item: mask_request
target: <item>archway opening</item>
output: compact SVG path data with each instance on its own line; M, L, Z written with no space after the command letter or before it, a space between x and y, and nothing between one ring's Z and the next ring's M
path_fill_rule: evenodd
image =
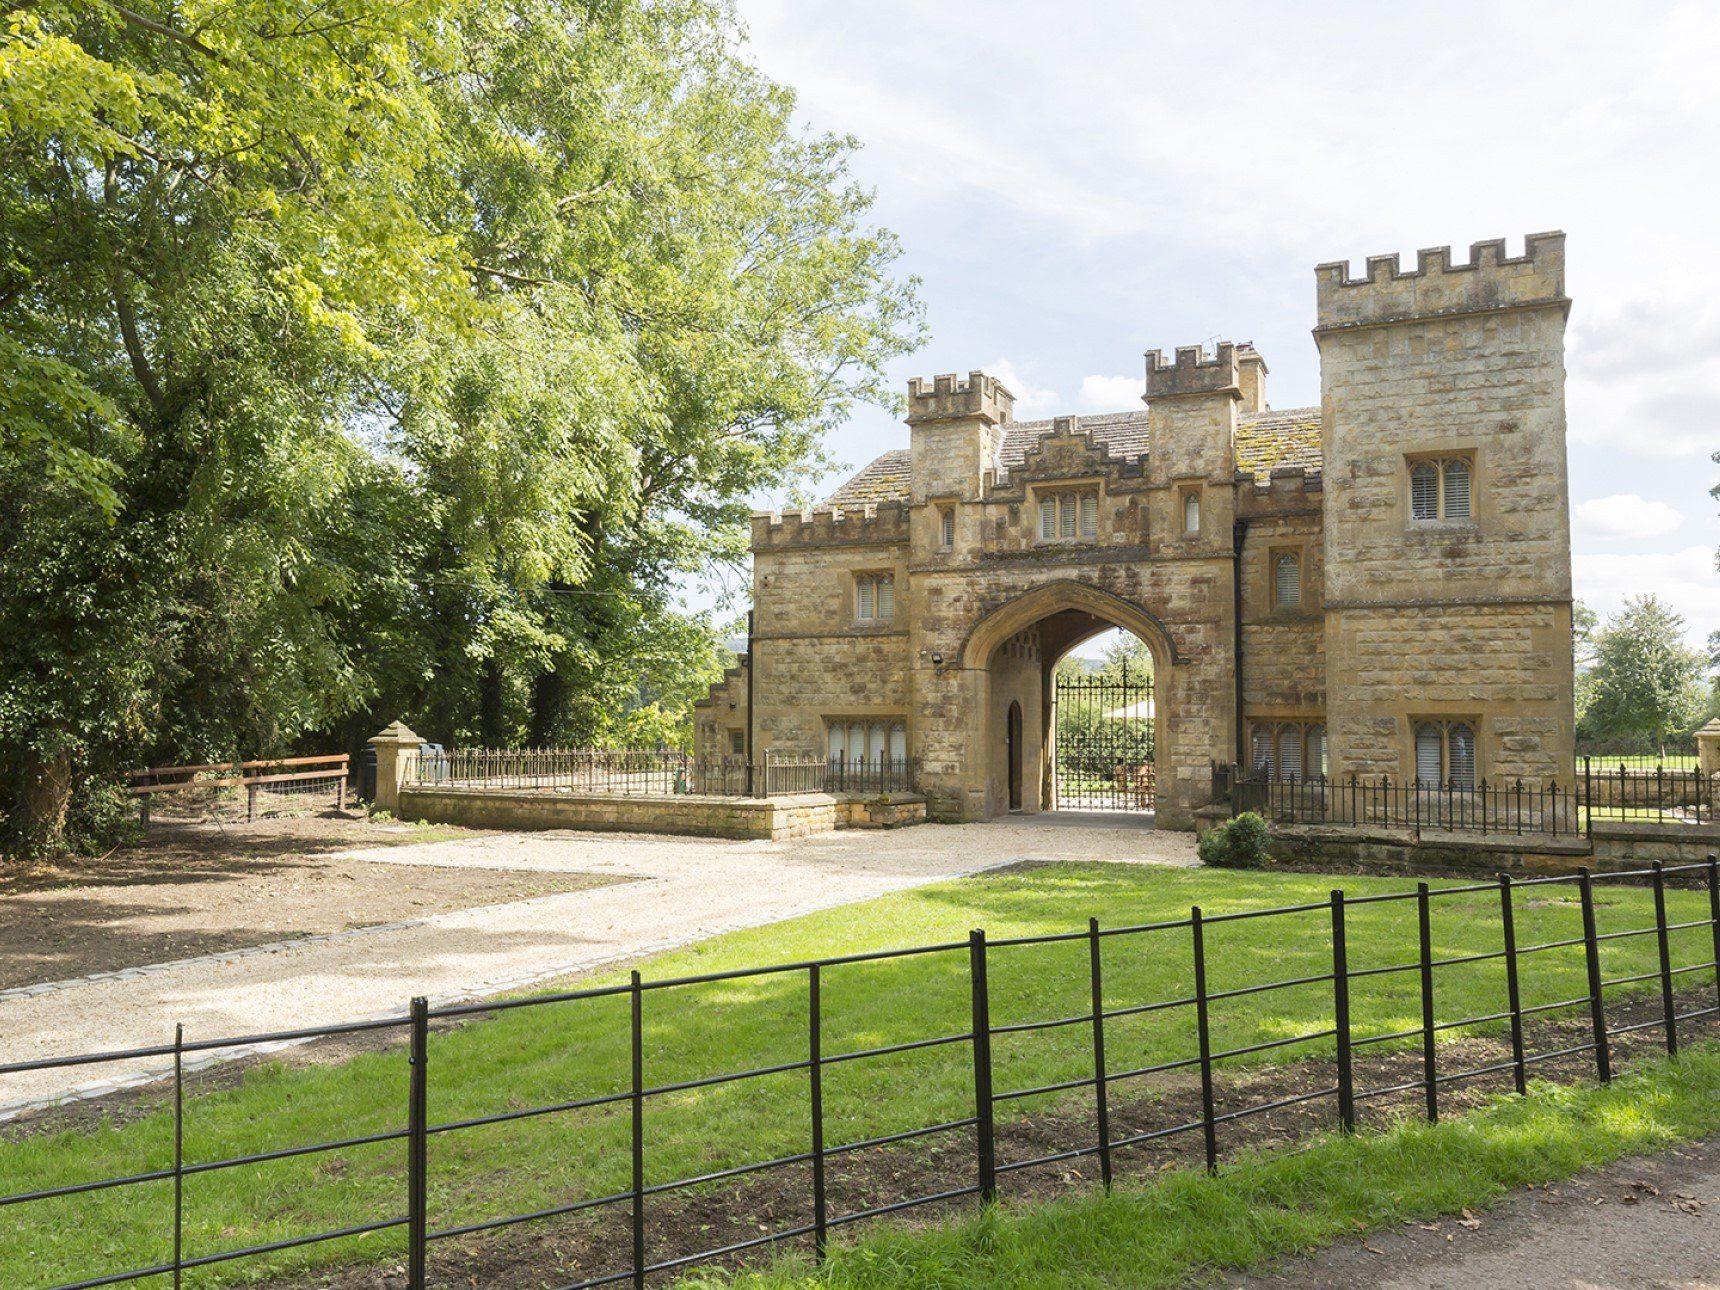
M1025 812L1102 810L1154 823L1169 816L1181 826L1191 777L1182 772L1174 710L1186 684L1177 643L1152 610L1103 588L1070 578L1039 585L995 606L971 628L954 663L976 682L961 720L969 734L961 780L968 818L986 818L1017 808ZM1023 767L1020 806L1015 807L1011 769L1017 750ZM1011 729L1012 704L1022 713L1019 737Z
M1057 811L1153 812L1157 804L1156 713L1153 658L1148 643L1120 628L1105 627L1049 664L1051 676L1048 733L1049 808Z

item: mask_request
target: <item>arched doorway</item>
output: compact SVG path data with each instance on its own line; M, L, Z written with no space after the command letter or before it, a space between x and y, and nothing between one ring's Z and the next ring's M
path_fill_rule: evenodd
M1150 612L1105 590L1072 581L1058 581L1029 591L985 615L968 634L959 665L974 676L979 747L994 750L973 767L968 792L993 816L1008 810L1102 809L1147 812L1159 806L1174 745L1175 668L1183 663L1169 634ZM1119 628L1141 644L1139 672L1113 677L1106 673L1085 687L1091 719L1079 762L1059 755L1059 705L1068 704L1073 688L1058 686L1059 664L1088 641ZM1066 707L1065 737L1075 720Z

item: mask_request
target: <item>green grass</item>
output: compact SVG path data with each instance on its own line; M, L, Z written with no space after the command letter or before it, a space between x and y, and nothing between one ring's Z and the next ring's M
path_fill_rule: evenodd
M727 935L649 962L646 979L961 938L981 926L994 937L1080 929L1090 913L1112 926L1181 918L1197 902L1210 914L1324 900L1335 880L1318 876L1067 864L1014 876L940 884L772 926ZM430 1113L433 1123L613 1092L628 1086L627 1000L615 998L521 1009L430 1041ZM435 1136L430 1145L431 1226L469 1222L624 1189L629 1172L625 1107L608 1107ZM186 1250L192 1255L396 1216L403 1210L403 1143L391 1142L237 1168L187 1181ZM187 1102L186 1160L201 1161L395 1129L404 1124L407 1066L398 1051L319 1068L257 1067L239 1086ZM659 1084L797 1060L806 1054L806 976L796 973L646 993L644 1005L646 1083ZM161 1260L168 1250L169 1184L163 1182L12 1207L0 1227L0 1282L70 1280ZM651 1099L647 1117L647 1182L657 1182L806 1149L806 1075L795 1072ZM969 1022L966 950L825 970L823 985L825 1054L963 1031ZM971 1113L971 1057L963 1044L829 1067L825 1080L830 1145L960 1117ZM9 1193L159 1168L171 1160L171 1118L160 1111L129 1123L0 1144L0 1177ZM1210 988L1218 990L1329 971L1329 914L1309 913L1209 927ZM1075 1015L1089 1007L1085 943L994 949L990 969L993 1024ZM1180 929L1105 941L1106 1006L1183 997L1192 992L1188 931ZM1214 1046L1240 1046L1329 1026L1331 987L1317 985L1242 997L1214 1007ZM996 1039L996 1088L1000 1091L1090 1074L1089 1033L1073 1026ZM1195 1040L1191 1008L1118 1019L1107 1027L1109 1065L1116 1070L1191 1055ZM1352 909L1347 937L1353 970L1409 959L1417 942L1413 901ZM1497 949L1498 896L1483 890L1434 903L1434 953L1443 957ZM1414 972L1362 978L1351 989L1357 1037L1419 1025L1419 991ZM199 1286L242 1280L253 1273L397 1254L401 1236L391 1231L199 1273ZM1441 1019L1503 1009L1503 968L1497 960L1440 970ZM1573 887L1527 888L1517 902L1520 945L1576 936L1581 925ZM1524 1005L1580 996L1585 988L1580 948L1539 954L1524 970ZM1647 890L1600 886L1597 898L1602 932L1650 923L1653 902ZM1602 967L1607 977L1649 972L1656 961L1653 936L1605 942ZM1668 892L1671 922L1707 917L1705 893ZM1672 933L1677 962L1708 958L1704 927ZM1406 889L1404 880L1344 878L1351 895ZM1331 1051L1326 1042L1262 1055L1288 1060ZM1036 1098L1000 1105L1000 1116L1040 1111L1046 1103Z
M1476 1113L1432 1126L1412 1121L1383 1132L1325 1136L1302 1152L1253 1156L1212 1176L1185 1168L1145 1184L1121 1184L1108 1196L1096 1193L1028 1206L995 1208L939 1229L881 1231L836 1249L817 1273L795 1261L734 1279L748 1290L783 1290L794 1285L869 1290L874 1287L935 1286L942 1290L1021 1286L1108 1287L1174 1285L1320 1248L1349 1235L1489 1204L1515 1188L1565 1178L1581 1169L1720 1131L1720 1050L1707 1046L1622 1077L1607 1087L1533 1086L1527 1099L1503 1098ZM724 1284L722 1276L706 1273L687 1284Z
M1621 765L1630 771L1654 771L1657 767L1667 770L1695 770L1699 766L1696 754L1668 754L1662 757L1654 754L1637 754L1605 756L1596 754L1589 759L1593 773L1598 776L1606 772L1616 772ZM1579 756L1579 772L1583 758Z

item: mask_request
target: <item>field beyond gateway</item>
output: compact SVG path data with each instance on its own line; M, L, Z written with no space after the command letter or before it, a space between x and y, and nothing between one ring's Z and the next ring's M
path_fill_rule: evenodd
M1302 914L1216 923L1205 930L1210 992L1331 973L1330 876L1057 863L939 884L712 940L644 963L645 981L922 944L960 942L958 950L823 968L821 1037L825 1056L960 1034L971 1026L967 930L983 927L992 939L1048 934L1176 921L1198 903L1208 917L1307 903ZM478 1016L430 1035L428 1206L432 1233L623 1192L631 1186L630 1118L626 1101L437 1132L434 1126L623 1093L630 1086L629 997L623 993ZM396 1219L405 1211L405 1143L397 1138L189 1176L185 1184L185 1257ZM398 1045L328 1066L262 1065L186 1098L183 1155L188 1165L400 1130L406 1119L407 1065ZM804 1061L808 1050L807 974L799 972L648 990L643 997L644 1084L654 1087ZM158 1264L171 1255L171 1179L9 1206L0 1237L0 1279L11 1285L53 1285ZM808 1073L797 1070L649 1096L644 1120L647 1187L808 1151ZM831 1148L973 1116L971 1049L954 1043L829 1064L822 1072L826 1142ZM592 1278L630 1266L626 1203L433 1242L430 1283L533 1286ZM1316 1031L1322 1037L1228 1061L1220 1098L1329 1085L1333 1058L1331 981L1235 995L1212 1005L1212 1048L1246 1048ZM801 1163L647 1197L648 1259L662 1261L810 1222L810 1171ZM4 1193L14 1194L163 1169L173 1161L173 1118L165 1099L93 1128L14 1127L0 1149ZM849 1152L830 1174L833 1215L973 1182L973 1133L955 1132ZM1089 943L1085 940L992 948L988 961L992 1026L1079 1017L1091 1009ZM398 1285L404 1233L392 1228L197 1269L186 1284L209 1286L285 1278L302 1285ZM1105 1009L1185 998L1194 991L1190 934L1183 926L1102 941ZM1092 1141L1092 1089L1072 1088L998 1102L999 1164ZM1001 1033L993 1041L997 1093L1088 1078L1094 1060L1090 1025ZM1107 1069L1119 1071L1187 1059L1197 1051L1195 1010L1181 1007L1117 1017L1106 1024ZM1415 901L1353 905L1346 924L1351 972L1414 960L1419 942ZM1432 954L1454 960L1499 950L1499 895L1482 889L1432 901ZM1417 973L1359 975L1349 993L1356 1039L1414 1032L1422 1023ZM1190 1071L1112 1084L1114 1138L1186 1120ZM1652 935L1603 940L1602 975L1629 980L1607 991L1615 1025L1646 1015L1659 958ZM1440 1021L1501 1013L1507 992L1500 958L1440 967L1435 990ZM1522 887L1515 900L1517 941L1526 947L1580 937L1580 910L1574 885ZM1275 1146L1336 1122L1331 1098L1311 1096L1290 1115L1239 1120L1219 1126L1221 1152ZM1587 990L1580 943L1524 959L1523 1008L1583 997ZM1691 966L1714 957L1707 891L1668 891L1672 961ZM1595 889L1600 934L1653 925L1652 891L1609 884ZM1504 1024L1496 1019L1439 1032L1453 1069L1483 1064ZM1419 1037L1369 1045L1367 1084L1420 1072ZM1118 1150L1115 1169L1123 1180L1197 1158L1181 1152ZM1365 1104L1364 1123L1420 1112L1420 1091ZM1344 877L1351 899L1414 889L1403 880ZM1696 1009L1715 1002L1712 970L1677 977ZM1029 1194L1054 1167L1004 1175L1003 1196ZM1536 1049L1582 1043L1580 1028L1537 1035ZM967 1199L917 1213L938 1220L972 1207ZM1481 1095L1452 1085L1449 1106L1459 1110ZM1199 1131L1169 1140L1199 1153Z

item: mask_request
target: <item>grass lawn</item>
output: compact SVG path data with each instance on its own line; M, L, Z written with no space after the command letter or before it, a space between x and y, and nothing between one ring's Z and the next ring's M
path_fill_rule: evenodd
M998 937L1080 929L1091 914L1110 927L1180 918L1197 902L1209 915L1326 899L1335 880L1325 876L1067 864L1019 874L945 883L708 941L648 963L646 980L964 937L972 926ZM430 1123L622 1091L628 1083L627 999L623 997L520 1009L430 1040ZM429 1146L432 1229L623 1190L629 1178L628 1119L624 1104L436 1135ZM404 1212L404 1143L390 1142L257 1164L187 1180L187 1256L394 1217ZM257 1067L236 1087L188 1100L184 1158L192 1163L403 1127L408 1069L398 1050L318 1068ZM806 976L797 973L649 992L644 999L647 1086L803 1059L806 1053ZM47 1284L158 1262L169 1252L169 1182L10 1207L0 1228L0 1283ZM795 1072L657 1097L647 1103L648 1184L807 1149L806 1073ZM970 1021L966 949L824 971L824 1054L961 1032ZM829 1145L971 1115L971 1056L960 1044L829 1066L824 1077ZM160 1168L171 1161L171 1117L158 1112L124 1124L0 1144L0 1191L17 1192ZM1330 971L1329 914L1322 908L1299 915L1212 925L1206 934L1212 991ZM992 950L990 975L993 1025L1075 1015L1090 1007L1085 942ZM1192 994L1189 932L1182 929L1107 939L1103 949L1107 1008ZM1330 984L1241 996L1213 1007L1215 1049L1262 1042L1330 1026ZM997 1091L1090 1075L1090 1030L1072 1026L995 1039ZM1196 1048L1192 1008L1121 1018L1107 1024L1108 1066L1117 1070L1190 1056ZM1413 901L1353 908L1347 930L1352 971L1413 959L1417 933ZM233 1283L274 1271L399 1254L397 1230L200 1271L195 1285ZM1434 902L1433 951L1443 957L1498 949L1498 896L1483 891ZM1357 979L1350 1002L1356 1036L1411 1029L1421 1021L1415 972ZM1439 970L1441 1020L1504 1009L1504 967L1496 960ZM1520 945L1575 937L1581 930L1574 886L1527 888L1517 899ZM1585 994L1580 946L1524 960L1524 1006ZM1600 886L1596 898L1602 933L1652 922L1648 890ZM1610 978L1653 970L1653 936L1604 942L1603 973ZM1676 963L1709 958L1706 927L1672 933ZM1668 892L1671 922L1707 918L1705 892ZM1406 889L1405 880L1343 878L1351 896ZM1330 1040L1258 1055L1261 1061L1330 1052ZM1044 1108L1033 1099L999 1104L999 1119Z
M1186 1284L1190 1279L1311 1250L1361 1232L1483 1205L1527 1184L1542 1184L1621 1157L1720 1132L1720 1051L1707 1047L1626 1075L1605 1088L1535 1085L1525 1099L1504 1098L1480 1112L1432 1126L1412 1121L1386 1132L1321 1138L1305 1151L1256 1156L1228 1166L1215 1176L1184 1169L1148 1183L1033 1206L1001 1207L933 1231L879 1231L848 1247L837 1247L823 1270L788 1262L733 1282L750 1290L813 1286L851 1290L918 1285L950 1290L1012 1286L1129 1287ZM709 1274L689 1284L730 1284Z

